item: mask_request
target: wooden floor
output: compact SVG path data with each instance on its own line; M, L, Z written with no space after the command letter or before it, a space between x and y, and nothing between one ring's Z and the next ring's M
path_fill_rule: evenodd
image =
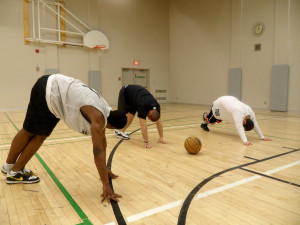
M161 106L165 140L170 143L164 145L156 143L158 135L155 125L149 123L148 132L152 149L144 149L140 131L133 132L130 140L121 142L119 146L115 147L120 140L114 136L113 130L107 130L107 159L114 148L111 160L112 171L120 177L112 182L115 192L123 196L116 208L121 211L115 213L109 203L100 203L102 188L93 159L91 138L72 131L61 121L52 134L28 164L28 168L38 173L42 180L36 184L21 184L7 185L4 176L0 175L0 225L13 224L11 225L68 224L122 224L122 218L127 224L144 225L201 224L207 225L214 224L271 224L294 225L300 224L300 114L263 111L256 111L257 120L265 136L271 137L274 141L261 141L253 131L247 133L248 140L254 145L246 147L241 142L234 125L226 123L210 126L210 132L203 131L199 126L202 121L202 115L209 107L192 105L166 104ZM5 161L13 137L22 126L25 111L0 112L0 164ZM196 155L189 155L184 148L184 140L190 136L196 136L203 142L202 150ZM139 123L136 118L128 131L131 132L139 129Z

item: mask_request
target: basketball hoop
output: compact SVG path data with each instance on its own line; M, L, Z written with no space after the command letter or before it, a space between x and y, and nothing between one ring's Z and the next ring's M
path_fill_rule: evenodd
M94 48L98 50L105 49L107 47L104 45L95 45L95 47Z
M96 30L93 30L84 35L83 41L85 46L89 48L95 48L98 50L102 50L109 49L109 42L106 36L101 32Z
M99 56L103 56L106 49L107 49L106 46L107 45L95 45L94 49L96 49L98 53Z

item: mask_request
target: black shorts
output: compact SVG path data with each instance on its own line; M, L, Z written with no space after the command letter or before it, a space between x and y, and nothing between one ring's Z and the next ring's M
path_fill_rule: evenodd
M59 121L50 111L47 105L46 98L46 90L47 82L49 75L45 75L40 78L36 82L31 91L30 101L28 107L24 123L22 128L31 133L38 135L42 135L49 136Z
M118 104L118 110L120 110L126 113L128 113L128 112L134 115L136 114L136 110L131 107L126 103L125 96L125 92L126 86L125 86L123 87L122 87L119 93Z

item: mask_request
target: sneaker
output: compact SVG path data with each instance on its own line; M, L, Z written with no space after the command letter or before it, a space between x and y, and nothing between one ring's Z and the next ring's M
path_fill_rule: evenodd
M28 169L24 168L23 171L23 173L29 176L36 175L35 173ZM3 164L1 168L1 170L2 174L6 176L8 172L9 174L10 170L6 169L5 170L4 164Z
M207 124L202 123L201 126L201 128L205 131L209 131L209 129L207 125Z
M23 183L26 184L32 183L36 183L40 181L39 177L32 175L27 175L22 172L11 172L7 174L6 183L9 184Z
M4 167L4 163L1 168L1 170L2 174L6 176L6 175L9 171L10 170L6 170Z
M7 173L13 168L14 164L10 164L4 163L1 168L1 170L2 174L6 176Z
M207 112L204 112L203 117L203 121L206 121L207 125L209 122L207 116Z
M115 130L115 134L118 138L126 140L130 139L130 138L129 134L124 132L120 132L119 130Z

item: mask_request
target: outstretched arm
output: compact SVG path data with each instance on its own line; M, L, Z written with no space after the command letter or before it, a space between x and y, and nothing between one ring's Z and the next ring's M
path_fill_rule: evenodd
M243 144L247 146L252 145L250 142L248 142L245 131L243 126L243 122L237 121L235 121L235 125L237 129L239 135L243 143Z
M264 137L264 135L263 135L261 130L256 120L255 116L252 116L251 119L253 121L254 125L254 130L259 136L261 140L268 141L272 141L272 139L270 138Z
M147 131L147 128L146 119L139 118L141 128L141 132L143 137L144 143L144 147L147 148L151 148L150 144L149 143Z
M159 135L160 139L159 137L158 143L167 144L167 142L163 140L163 126L161 120L162 119L160 119L156 121L156 124Z
M104 118L102 113L96 109L90 106L85 106L81 108L81 111L86 118L88 119L91 124L91 132L93 145L94 161L98 171L101 181L103 185L102 202L106 199L109 201L111 199L117 201L117 198L121 196L113 192L111 188L109 183L108 176L110 172L106 166L106 145L107 147L105 132L105 123Z

